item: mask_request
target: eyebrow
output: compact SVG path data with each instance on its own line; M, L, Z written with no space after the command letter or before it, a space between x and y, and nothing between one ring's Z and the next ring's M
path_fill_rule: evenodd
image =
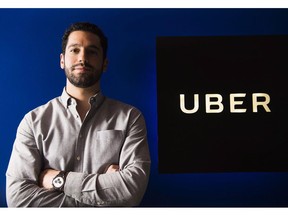
M83 46L77 43L73 43L75 44L72 44L67 47L68 49L72 47L79 47ZM101 50L98 46L94 45L89 45L88 48L93 48L94 49Z

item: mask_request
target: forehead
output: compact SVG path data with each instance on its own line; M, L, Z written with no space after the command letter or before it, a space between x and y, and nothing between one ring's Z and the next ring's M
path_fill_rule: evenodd
M73 31L75 32L71 32L68 38L67 47L72 44L76 44L80 46L89 46L93 45L99 47L100 49L101 45L100 43L100 39L97 35L90 32L80 31Z

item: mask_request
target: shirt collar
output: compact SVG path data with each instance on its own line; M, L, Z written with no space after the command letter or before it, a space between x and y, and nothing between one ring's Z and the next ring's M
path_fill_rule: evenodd
M64 87L61 97L61 100L64 106L67 108L72 104L73 104L73 101L76 101L66 92L66 88ZM99 92L92 97L91 96L89 101L91 105L97 102L97 104L103 103L102 102L104 99L104 97L102 93L103 92Z
M62 92L61 99L61 100L63 104L67 109L69 104L70 106L70 99L71 99L70 95L68 95L67 91L66 93L66 89L65 86Z

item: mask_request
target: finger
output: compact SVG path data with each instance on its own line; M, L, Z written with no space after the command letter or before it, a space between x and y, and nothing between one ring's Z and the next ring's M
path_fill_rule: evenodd
M106 173L110 173L119 171L119 167L120 166L116 165L113 164L109 166L106 172Z

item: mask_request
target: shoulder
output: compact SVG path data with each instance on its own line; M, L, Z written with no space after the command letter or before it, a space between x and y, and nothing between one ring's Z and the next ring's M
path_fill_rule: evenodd
M32 120L33 121L43 118L43 116L51 116L56 110L58 111L64 108L63 104L61 102L60 97L55 97L46 103L39 106L33 109L27 113L26 112L25 118L28 118Z
M133 105L114 99L105 97L107 98L104 101L103 105L101 108L101 115L108 117L106 118L115 119L113 120L118 119L115 121L126 122L129 126L139 128L142 130L146 127L145 124L145 120L144 116L140 110L141 109L139 109Z
M22 133L23 134L32 134L32 131L36 124L37 125L41 125L41 123L49 122L49 119L51 119L53 114L54 110L58 109L58 111L60 106L61 108L61 102L60 102L58 97L49 101L45 104L39 106L26 113L20 122L19 126L18 127L18 132ZM62 107L64 107L63 104Z
M112 112L124 112L129 113L131 112L141 114L141 111L136 107L135 106L128 103L126 103L116 99L106 97L106 98L104 102L105 109L112 110L114 111Z

